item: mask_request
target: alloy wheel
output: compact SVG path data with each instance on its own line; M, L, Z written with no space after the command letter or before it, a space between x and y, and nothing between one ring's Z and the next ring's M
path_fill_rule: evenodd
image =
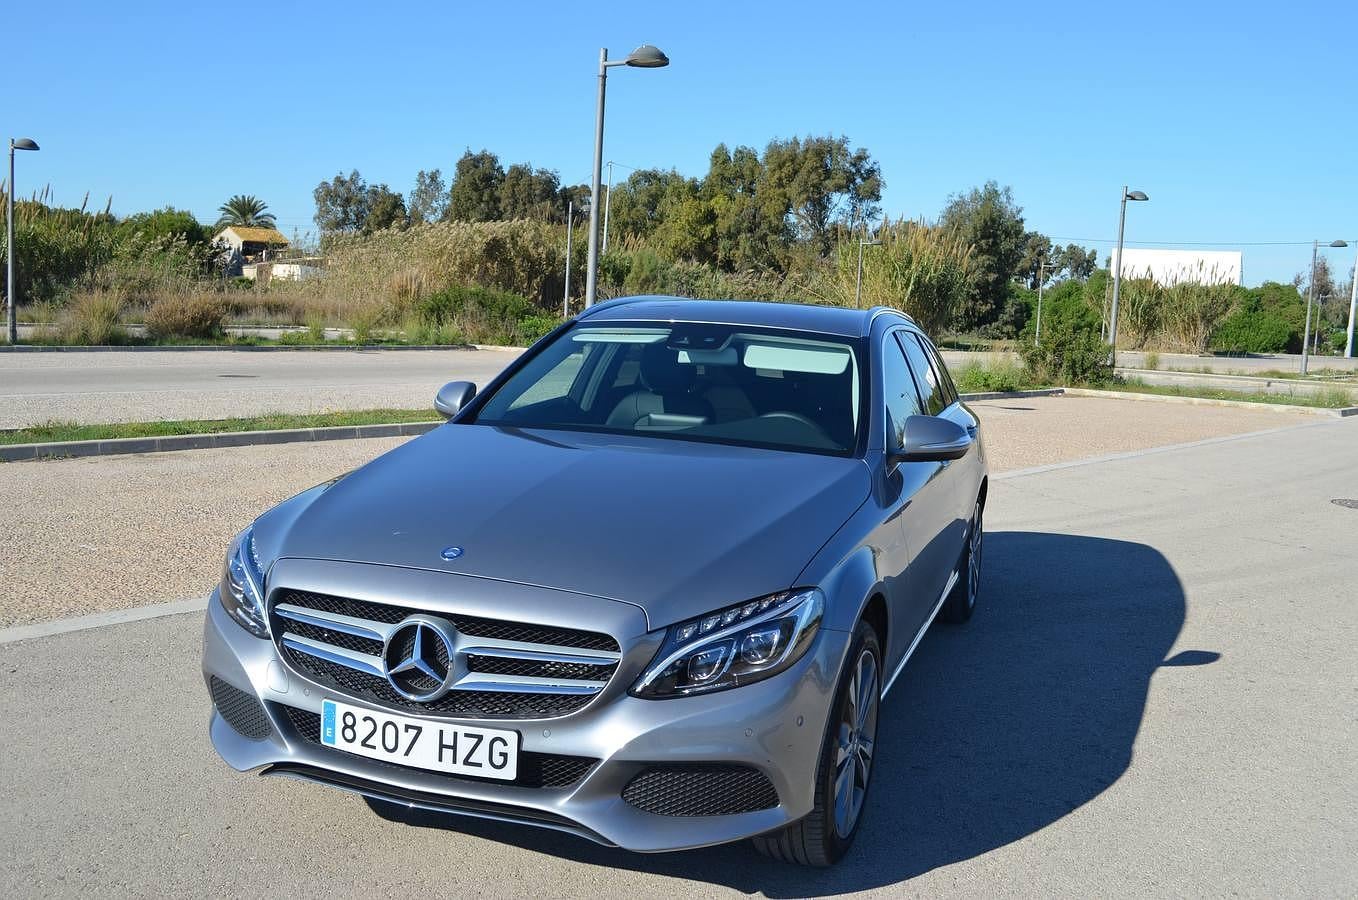
M974 608L979 590L982 556L983 529L982 524L982 509L978 503L974 514L968 541L967 586L967 600L968 608Z
M861 812L870 776L875 744L879 699L878 658L869 650L864 648L855 664L837 737L834 779L834 816L836 832L841 839L847 839L853 832Z

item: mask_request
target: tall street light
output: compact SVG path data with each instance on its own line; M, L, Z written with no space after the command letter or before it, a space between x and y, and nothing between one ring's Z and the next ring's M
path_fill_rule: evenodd
M1129 191L1125 184L1122 191L1120 217L1119 221L1117 250L1115 266L1109 330L1109 342L1112 348L1112 361L1116 366L1116 353L1119 304L1126 208L1127 201L1148 201L1148 196L1142 191Z
M586 308L592 306L597 296L597 273L599 246L599 213L603 160L603 139L607 69L619 65L641 68L659 68L669 65L669 58L656 47L648 44L639 47L623 60L609 61L607 48L600 49L598 76L598 91L594 161L589 222L586 288L584 303Z
M1303 352L1300 371L1302 375L1308 374L1309 360L1309 345L1312 310L1319 244L1319 240L1314 240L1313 245L1313 253L1310 277L1308 287L1306 317L1302 348ZM1333 248L1343 248L1348 246L1344 240L1337 239L1326 245Z
M1358 261L1356 261L1351 280L1351 295L1348 322L1345 354L1345 358L1353 358L1354 352L1355 318L1358 318Z
M858 241L857 273L855 299L855 308L861 308L861 294L863 267L863 255L864 247L871 246L880 246L883 241L875 239L869 239L865 236Z
M14 242L15 150L38 151L40 146L30 138L11 138L9 142L9 177L7 195L7 321L8 343L17 344L17 322L16 311L18 298L14 267Z

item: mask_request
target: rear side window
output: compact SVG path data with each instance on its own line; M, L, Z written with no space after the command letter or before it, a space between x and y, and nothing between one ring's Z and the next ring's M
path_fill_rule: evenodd
M948 403L939 378L928 359L923 347L913 335L899 330L896 335L903 349L916 383L925 413L929 415L937 415L945 409Z
M914 335L924 348L935 371L940 380L940 387L942 388L947 406L958 401L959 395L939 351L928 339Z
M905 421L909 416L920 414L921 408L915 385L903 354L894 338L889 335L883 343L883 385L885 409L887 448L893 450L904 446Z

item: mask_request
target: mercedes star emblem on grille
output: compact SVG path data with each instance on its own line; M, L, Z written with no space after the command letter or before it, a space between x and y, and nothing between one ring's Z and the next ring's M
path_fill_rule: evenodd
M391 632L384 648L383 657L387 680L396 691L406 698L421 702L433 700L447 691L452 672L455 641L446 624L426 617L409 617Z

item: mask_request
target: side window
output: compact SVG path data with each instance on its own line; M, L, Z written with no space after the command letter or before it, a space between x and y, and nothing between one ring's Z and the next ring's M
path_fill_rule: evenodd
M896 332L899 338L919 390L926 414L937 415L945 409L948 403L942 390L940 381L918 340L909 332Z
M894 337L889 335L884 339L882 347L883 383L887 448L894 449L903 445L905 422L909 416L920 414L921 409L915 386L903 355Z
M958 393L939 351L927 338L919 338L927 353L936 373L940 378L946 401L946 405L950 405L959 399Z

